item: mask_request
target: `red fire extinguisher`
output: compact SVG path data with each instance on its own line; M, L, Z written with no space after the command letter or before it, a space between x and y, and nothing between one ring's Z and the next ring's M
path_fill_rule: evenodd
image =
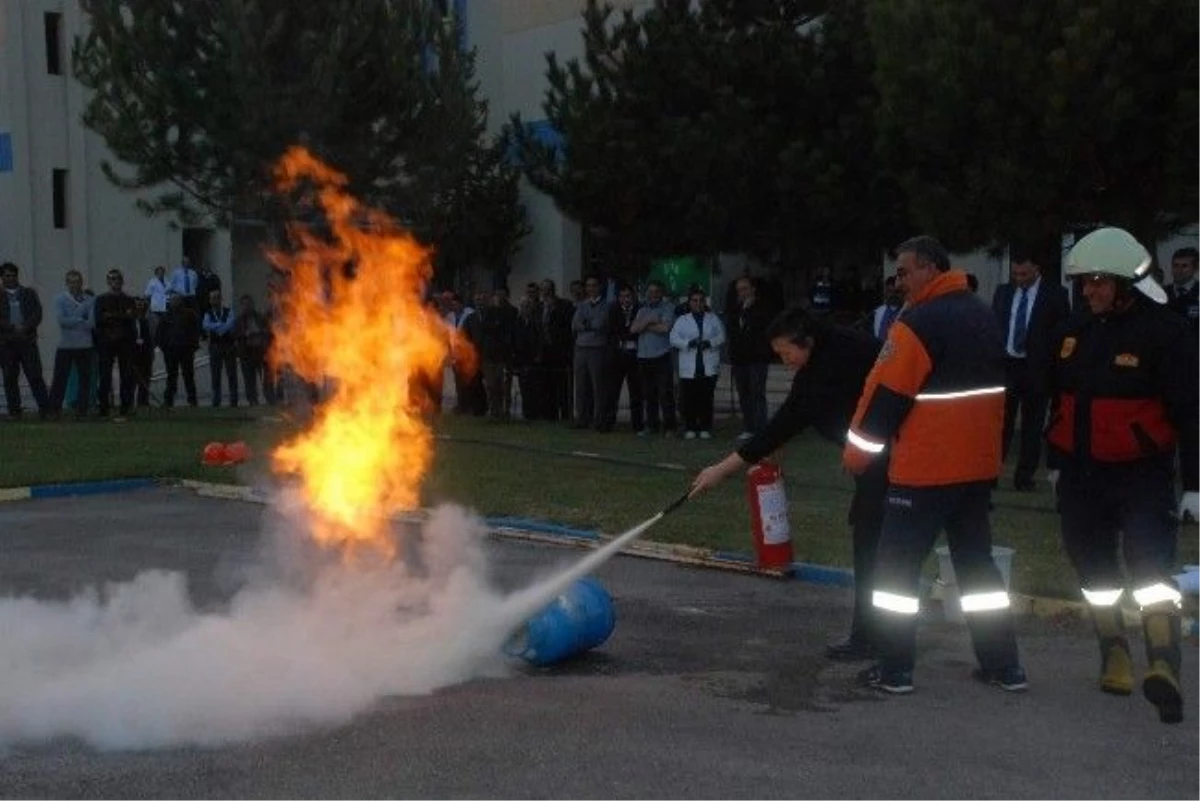
M747 474L748 501L751 512L753 536L757 563L760 568L777 569L790 567L793 560L793 549L787 512L787 502L781 468L776 464L765 462L752 467Z

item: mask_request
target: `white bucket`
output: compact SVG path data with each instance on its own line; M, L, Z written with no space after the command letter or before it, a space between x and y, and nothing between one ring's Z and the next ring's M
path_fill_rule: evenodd
M961 607L959 590L948 546L940 546L934 549L938 559L938 576L935 582L941 589L945 621L959 623L965 622ZM1009 591L1012 564L1015 553L1014 549L1003 546L992 546L992 558L1001 574L1005 589Z

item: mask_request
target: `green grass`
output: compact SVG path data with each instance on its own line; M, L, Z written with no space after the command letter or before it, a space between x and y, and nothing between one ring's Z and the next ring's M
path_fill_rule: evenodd
M477 419L446 417L438 425L442 440L424 492L427 502L456 501L487 515L532 518L616 534L647 517L684 491L692 473L727 453L735 429L719 426L712 441L636 438L626 430L607 434L573 431L554 424L497 424ZM236 411L154 410L122 424L99 422L22 422L0 424L0 487L113 478L150 476L250 483L266 473L266 457L271 445L293 428L288 421L271 414L263 419ZM840 471L840 450L810 434L792 444L783 457L796 559L822 564L849 566L851 550L846 514L853 482ZM1075 578L1065 559L1048 490L1023 495L1003 490L995 493L994 542L1015 548L1014 589L1030 594L1075 597ZM732 479L712 493L679 509L650 532L652 539L740 551L751 550L744 482ZM244 439L256 452L250 464L236 468L202 467L199 457L205 442ZM1195 528L1184 528L1180 562L1196 562ZM551 453L571 451L594 453L602 459ZM683 466L683 470L655 467L664 463Z

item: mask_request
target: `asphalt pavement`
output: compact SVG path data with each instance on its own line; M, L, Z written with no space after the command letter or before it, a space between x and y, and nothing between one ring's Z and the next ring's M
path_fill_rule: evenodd
M1200 792L1196 691L1189 691L1183 725L1164 726L1144 699L1107 697L1095 689L1096 645L1080 623L1023 621L1019 639L1032 686L1026 694L1007 694L969 679L973 661L965 629L930 617L923 623L914 695L887 699L853 685L856 666L830 664L821 656L824 643L842 633L849 617L849 591L618 556L596 574L614 595L619 621L610 642L586 657L552 668L515 667L507 677L480 679L417 696L383 698L347 724L217 747L100 751L71 738L13 744L0 751L0 797L244 798L502 797L1137 798L1196 798ZM229 590L229 575L258 552L263 506L199 498L182 489L165 488L97 497L24 501L0 505L0 595L62 598L104 581L124 581L149 568L185 571L196 604L216 604ZM495 540L487 547L494 574L503 585L516 586L553 565L578 558L579 551ZM1188 646L1184 662L1185 686L1196 687L1196 648Z

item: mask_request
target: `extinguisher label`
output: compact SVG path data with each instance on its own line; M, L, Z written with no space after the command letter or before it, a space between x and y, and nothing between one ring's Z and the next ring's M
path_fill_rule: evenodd
M769 485L762 485L757 487L758 503L763 531L763 542L767 545L776 545L787 543L790 539L790 530L787 512L787 502L782 480Z

